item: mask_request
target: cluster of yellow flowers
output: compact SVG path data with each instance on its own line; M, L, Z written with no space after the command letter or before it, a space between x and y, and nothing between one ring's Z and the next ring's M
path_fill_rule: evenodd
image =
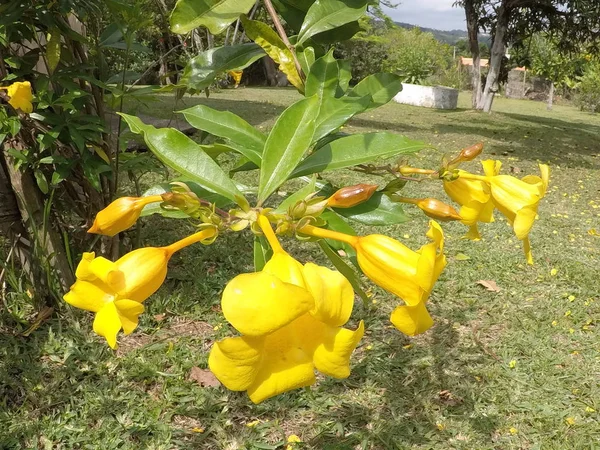
M494 221L493 213L495 209L499 210L507 219L514 231L517 239L523 241L524 249L528 264L534 264L529 239L529 233L537 216L539 202L546 195L549 179L549 165L539 164L541 176L527 175L522 180L509 175L500 175L501 161L485 160L482 164L485 175L481 176L461 170L457 171L456 176L444 180L444 188L449 197L461 206L460 215L462 222L470 227L467 237L476 240L481 239L476 222L490 223Z
M271 222L277 223L277 232L293 230L300 237L337 240L354 248L360 270L377 285L400 298L404 302L393 310L390 320L399 331L411 336L427 331L434 324L426 305L434 285L446 265L443 231L437 221L431 220L427 236L431 240L415 252L397 240L378 234L355 236L316 226L320 222L292 215L284 228L278 216L267 209L256 208L245 220L253 222L252 231L264 234L274 254L259 272L239 274L227 284L222 295L221 306L225 319L241 334L214 343L209 356L209 368L228 389L246 392L255 404L283 392L314 384L315 370L335 378L347 378L350 373L349 360L365 331L362 320L354 331L343 326L350 320L354 302L354 293L351 283L340 273L312 263L301 264L282 248ZM64 298L71 305L97 313L92 328L116 349L119 330L128 335L137 327L139 316L144 310L143 302L158 289L166 278L168 261L175 252L194 243L211 244L217 237L222 223L203 219L198 232L166 247L137 249L113 262L86 252L76 271L77 280ZM461 205L460 212L436 199L398 199L418 206L429 216L443 220L460 220L470 227L467 237L479 239L478 222L492 222L494 209L498 209L510 222L518 239L523 240L528 262L532 263L528 234L536 218L539 202L547 190L549 174L548 166L540 164L541 176L527 176L522 179L500 174L500 161L483 161L484 176L450 167L438 172L421 169L403 168L406 174L423 174L442 178L447 195ZM172 193L141 198L125 197L116 200L98 214L89 232L113 236L135 224L146 204L161 202L165 205L188 204ZM341 189L326 200L309 198L315 211L330 207L347 207L368 200L377 188L372 185L358 185ZM238 230L233 221L229 228ZM190 194L190 200L201 201Z

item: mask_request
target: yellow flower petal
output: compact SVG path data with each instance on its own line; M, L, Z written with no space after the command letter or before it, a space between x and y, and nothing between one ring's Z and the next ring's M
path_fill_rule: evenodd
M89 281L94 281L97 277L91 272L90 267L90 263L94 260L95 256L95 252L84 252L81 260L77 267L76 272L76 278L80 280Z
M350 374L350 357L364 334L364 324L362 320L358 326L357 330L353 331L345 328L329 328L323 338L323 342L314 350L313 359L316 368L321 372L335 378L347 378Z
M263 346L263 340L243 337L234 337L215 342L210 353L208 363L210 369L223 385L229 389L235 391L243 391L248 389L256 377L261 359L261 353Z
M120 297L130 299L141 303L156 291L162 284L166 278L168 261L171 255L167 249L161 248L148 247L135 250L125 255L114 264L123 275L122 279L118 283L114 284L116 290Z
M125 335L131 334L138 324L139 320L139 315L143 313L145 309L141 303L131 300L124 299L120 300L116 300L114 303L117 310L122 327Z
M284 251L276 251L271 258L265 265L263 269L263 272L276 276L281 281L305 288L306 286L303 274L303 266L296 260Z
M33 107L32 103L33 97L31 87L29 80L24 82L16 82L7 87L7 93L10 97L9 104L16 109L20 109L25 113L30 113L33 111Z
M103 289L101 283L96 283L78 280L71 287L70 291L63 297L66 302L75 307L89 311L96 312L100 311L104 306L106 302L112 301L114 297L107 290Z
M398 306L392 313L390 319L394 326L403 333L409 336L412 336L423 333L433 326L433 321L426 308L424 302L422 302L412 306L406 305Z
M311 295L307 290L292 284L282 282L279 278L271 274L263 272L243 274L237 276L227 284L223 293L221 305L225 317L240 333L250 336L261 336L274 332L309 311L314 307L314 301Z
M350 283L341 273L329 269L312 263L307 263L303 269L304 278L308 288L314 299L315 305L310 314L320 321L335 327L341 326L347 322L350 317L353 308L354 298L354 292Z
M522 240L526 238L534 223L537 215L537 208L532 207L525 207L517 211L515 219L513 223L513 228L517 239Z
M474 224L469 227L469 231L467 233L464 237L464 238L472 240L477 241L481 239L481 236L479 232L477 224Z
M287 326L276 331L265 338L263 356L258 374L252 384L248 389L248 394L253 403L259 403L278 394L302 387L308 386L315 383L314 366L310 356L305 351L302 346L305 337L297 335L295 327Z
M97 313L93 325L94 332L101 336L105 337L109 345L112 349L116 349L117 345L116 340L117 335L122 325L114 302L107 302Z

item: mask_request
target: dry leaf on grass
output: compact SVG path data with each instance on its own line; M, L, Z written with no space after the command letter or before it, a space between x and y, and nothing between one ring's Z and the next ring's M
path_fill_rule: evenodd
M495 292L500 292L501 290L498 286L495 281L491 280L481 280L477 281L477 284L482 286L486 288L488 291Z
M220 383L212 373L210 370L201 369L198 367L193 367L188 378L190 382L191 381L198 383L202 387L216 387L220 386Z

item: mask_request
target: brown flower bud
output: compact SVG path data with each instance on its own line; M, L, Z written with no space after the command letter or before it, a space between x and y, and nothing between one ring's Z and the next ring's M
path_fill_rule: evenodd
M483 143L478 143L472 146L462 149L457 159L460 161L470 161L474 159L482 153L483 149Z
M347 186L340 189L327 200L327 206L337 208L351 208L370 199L377 189L378 185L364 184L359 184L352 186Z
M428 217L442 221L446 221L461 220L459 213L451 206L439 200L432 198L426 198L416 201L415 203Z

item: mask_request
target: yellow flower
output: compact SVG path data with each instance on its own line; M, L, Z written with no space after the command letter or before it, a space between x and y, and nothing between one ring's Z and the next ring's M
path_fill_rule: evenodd
M6 87L0 87L0 89L7 90L7 93L10 98L8 102L14 109L19 109L25 113L29 113L33 112L33 107L32 102L33 98L30 81L25 81L23 82L16 82Z
M235 84L235 88L237 88L238 87L240 83L242 78L243 72L242 70L232 70L227 73L233 78Z
M487 183L477 180L466 179L465 176L471 175L467 172L462 170L458 170L458 178L451 181L444 180L443 185L445 191L450 198L461 206L459 213L462 219L462 223L470 227L469 231L465 237L473 240L477 240L481 239L476 222L490 223L494 221L493 215L494 207L491 196L490 189Z
M93 224L87 233L103 234L101 235L113 236L131 227L138 219L144 207L148 204L162 201L162 197L159 195L144 197L124 197L118 198L97 214Z
M482 162L487 180L490 184L492 200L497 209L506 217L513 228L517 239L523 241L526 255L529 265L533 263L528 235L534 223L537 213L539 202L546 194L549 178L549 167L544 164L540 164L541 177L529 175L520 180L508 175L497 175L501 165L500 161L487 160Z
M397 307L391 316L391 321L402 332L409 335L419 334L430 328L433 322L426 309L425 304L434 285L446 264L446 260L443 250L444 237L441 227L435 221L431 221L427 235L432 241L415 252L392 238L381 235L370 235L361 237L345 235L331 230L326 230L308 225L303 226L299 231L313 236L340 240L353 246L357 253L358 264L365 275L377 285L401 298L407 304Z
M287 441L288 445L286 446L286 450L292 450L297 447L293 444L297 443L301 443L302 441L298 435L293 434L289 436L288 435Z
M348 321L353 307L354 295L351 285L340 273L309 263L303 266L282 249L265 217L260 215L259 223L274 251L274 255L261 272L239 275L229 282L223 293L221 304L225 317L242 335L238 337L232 337L216 342L210 352L209 367L222 384L233 391L246 391L253 402L258 403L284 392L313 384L316 380L314 369L335 378L346 378L350 375L349 359L364 333L363 323L354 331L341 327Z
M117 346L116 337L121 328L127 336L138 326L138 317L144 310L143 302L161 286L167 274L167 264L170 258L175 252L192 243L212 239L216 233L213 228L208 228L166 247L158 248L151 247L134 250L114 262L102 257L96 257L94 253L85 253L76 270L77 280L64 297L65 301L75 307L97 313L92 327L96 333L106 339L110 347L114 350Z

